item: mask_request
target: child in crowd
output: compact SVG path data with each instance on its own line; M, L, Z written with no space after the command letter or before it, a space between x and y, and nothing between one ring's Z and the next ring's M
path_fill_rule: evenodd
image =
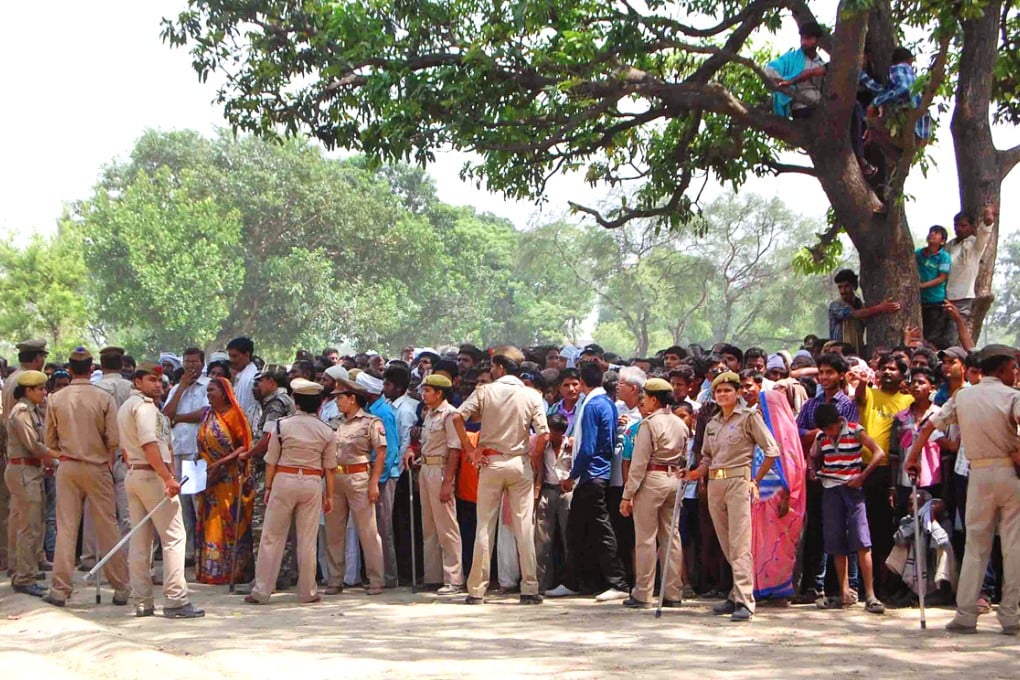
M819 600L818 607L826 609L837 609L854 602L848 580L848 555L857 553L861 581L865 591L866 611L877 614L884 613L884 604L875 596L870 536L862 487L866 478L873 473L886 457L885 453L859 424L850 422L840 416L835 404L823 403L818 406L814 415L818 430L808 463L809 478L819 478L823 487L823 542L825 552L833 557L841 595ZM865 446L872 452L871 463L864 469L861 452Z
M930 368L918 367L910 372L910 393L914 398L913 404L895 415L890 438L890 465L897 489L897 507L901 515L906 513L907 499L911 492L911 481L902 465L920 430L930 417L940 410L931 400L936 389L937 381L935 374ZM937 496L941 496L939 488L942 482L942 448L938 441L943 435L937 431L929 439L922 452L920 461L921 471L917 479L919 487ZM951 453L947 451L948 465L952 464Z

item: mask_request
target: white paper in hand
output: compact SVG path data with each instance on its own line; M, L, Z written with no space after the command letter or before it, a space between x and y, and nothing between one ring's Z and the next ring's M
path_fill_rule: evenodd
M194 461L182 460L182 477L186 477L189 479L181 487L181 494L188 495L192 495L204 492L207 484L207 464L205 460L201 459Z

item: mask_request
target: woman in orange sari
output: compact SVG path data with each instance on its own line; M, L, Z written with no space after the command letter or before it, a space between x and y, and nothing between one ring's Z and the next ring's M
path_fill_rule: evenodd
M209 406L204 410L198 434L198 450L200 458L206 461L208 477L206 489L200 498L196 522L196 579L202 583L220 585L229 583L235 542L238 548L233 582L244 583L254 577L251 528L254 488L246 464L237 460L239 452L252 448L251 429L244 413L237 401L229 381L221 377L210 378L207 390ZM237 502L240 502L240 516L235 533Z

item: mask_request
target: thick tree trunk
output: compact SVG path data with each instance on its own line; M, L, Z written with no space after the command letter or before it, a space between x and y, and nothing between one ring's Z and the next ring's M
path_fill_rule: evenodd
M986 203L993 202L998 206L1002 180L1011 167L1001 167L1000 154L992 140L989 106L994 69L997 58L1000 0L990 0L981 16L963 22L963 43L961 52L956 97L951 129L955 152L962 210L980 220L981 209ZM998 227L996 223L992 237L981 259L975 288L977 296L972 313L971 322L972 334L976 342L994 298L991 288L997 251Z
M898 313L873 316L866 321L868 347L879 345L892 346L901 344L905 326L920 326L919 278L914 255L914 246L900 201L892 198L884 212L876 212L882 205L864 179L850 146L848 136L844 131L839 136L832 132L825 143L820 143L811 154L820 184L828 197L838 223L843 225L859 254L861 265L860 277L862 297L866 306L872 306L887 300L897 301L903 306Z

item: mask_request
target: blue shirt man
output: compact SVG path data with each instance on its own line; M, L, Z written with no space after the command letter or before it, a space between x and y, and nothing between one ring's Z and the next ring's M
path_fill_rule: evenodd
M400 478L400 440L395 411L391 405L381 398L377 398L367 409L370 414L379 418L383 423L386 440L386 461L380 477L380 483L384 483L391 478ZM374 449L371 456L374 463L375 454Z

